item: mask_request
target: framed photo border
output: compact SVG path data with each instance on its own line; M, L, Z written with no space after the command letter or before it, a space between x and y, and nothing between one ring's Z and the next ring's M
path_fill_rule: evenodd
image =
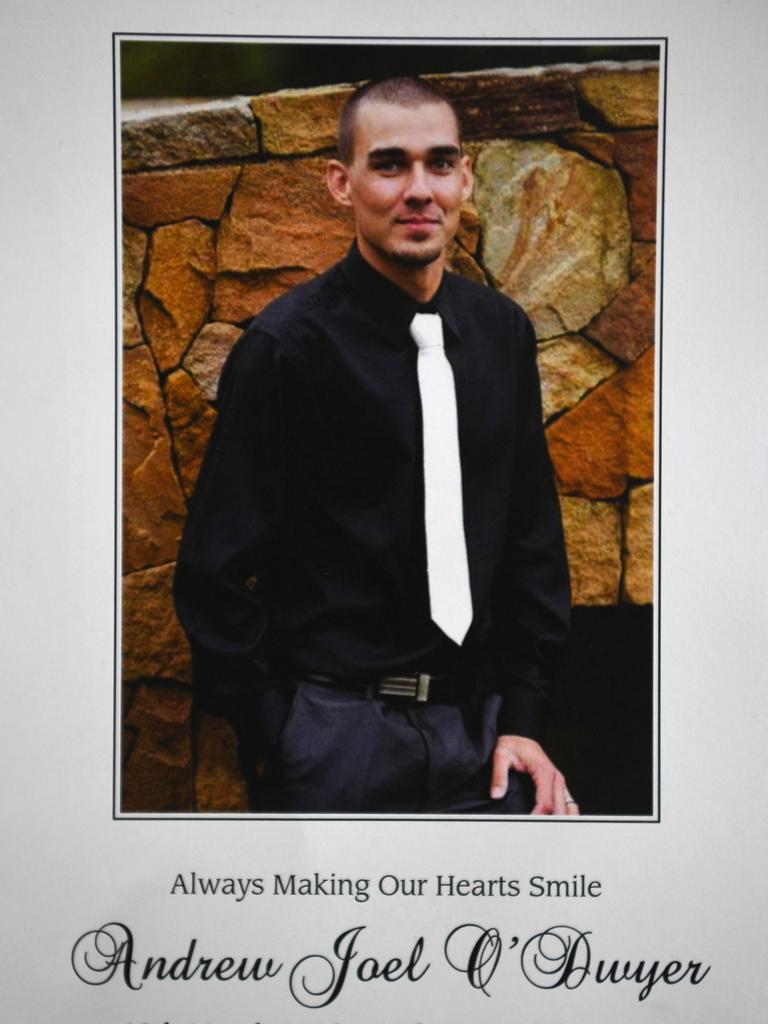
M582 815L577 819L579 824L661 824L661 742L661 574L663 455L661 442L663 415L663 318L667 86L669 59L669 36L512 37L508 36L459 37L431 36L307 35L224 33L171 33L120 31L112 32L113 165L114 187L114 493L113 724L112 821L215 821L251 823L255 821L381 822L412 822L484 824L535 824L560 823L565 819L559 816L304 814L262 814L250 812L127 812L120 809L122 762L121 724L122 720L121 572L122 458L122 229L120 118L120 43L137 39L162 41L306 43L312 44L335 43L385 45L406 44L466 46L495 44L512 46L527 45L608 44L614 45L651 44L659 46L659 128L656 261L654 427L653 599L653 673L652 772L653 812L649 815Z

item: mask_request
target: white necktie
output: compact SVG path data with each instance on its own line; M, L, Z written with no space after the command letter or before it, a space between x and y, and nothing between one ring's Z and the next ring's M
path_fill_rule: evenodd
M415 314L409 331L418 347L417 369L422 410L423 432L426 543L431 617L444 633L457 644L461 644L472 621L472 606L463 519L462 488L455 387L452 369L444 353L442 323L438 314Z

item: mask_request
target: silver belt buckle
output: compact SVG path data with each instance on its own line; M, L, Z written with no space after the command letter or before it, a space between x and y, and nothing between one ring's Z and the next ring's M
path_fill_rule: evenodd
M425 673L421 673L416 676L394 677L386 677L379 682L378 693L384 696L396 696L410 699L420 703L426 703L428 699L431 676Z

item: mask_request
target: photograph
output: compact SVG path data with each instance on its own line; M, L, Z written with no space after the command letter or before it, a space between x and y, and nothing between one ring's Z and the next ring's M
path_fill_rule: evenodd
M115 39L121 272L120 433L119 639L115 805L116 815L550 816L658 820L655 538L658 512L655 390L662 247L660 205L664 40L484 42L144 38L124 35Z

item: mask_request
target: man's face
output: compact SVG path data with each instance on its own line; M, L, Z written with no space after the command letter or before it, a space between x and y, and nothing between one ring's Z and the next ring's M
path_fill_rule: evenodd
M471 195L472 177L469 159L461 154L455 119L449 105L438 102L411 108L383 102L362 102L356 113L353 156L349 166L332 160L329 170L329 186L336 199L353 209L360 248L369 261L378 266L423 267L441 258L458 227L460 204Z

